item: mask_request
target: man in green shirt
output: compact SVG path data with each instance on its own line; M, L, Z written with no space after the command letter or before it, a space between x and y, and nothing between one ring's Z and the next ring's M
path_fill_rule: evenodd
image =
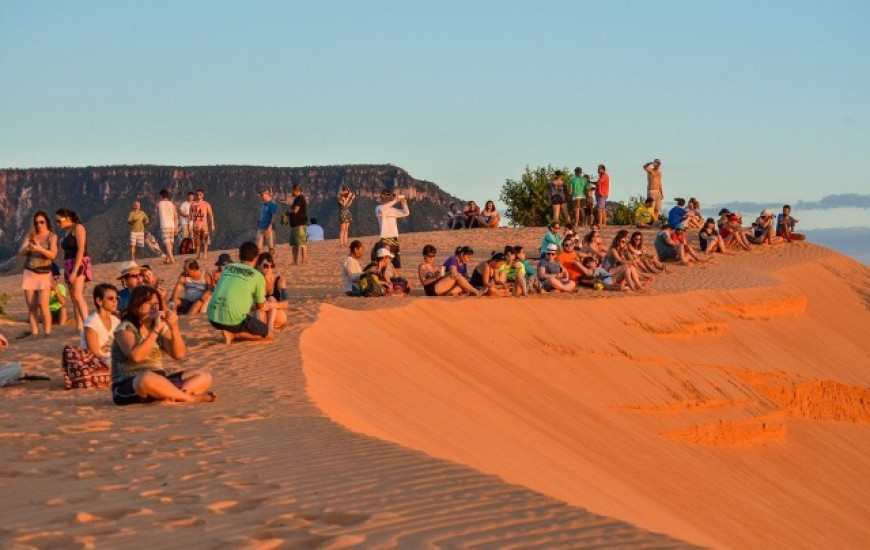
M264 276L254 267L258 254L258 246L252 242L244 242L239 249L240 262L224 266L221 272L221 276L208 304L207 315L212 326L221 331L225 342L229 344L235 339L252 340L273 339L272 330L275 318L275 310L266 301ZM258 311L256 316L250 313L253 306ZM264 314L266 318L266 323L261 318Z
M136 249L144 247L145 241L144 236L145 226L149 221L147 214L141 210L140 202L137 201L133 203L133 209L128 216L128 223L131 227L130 232L130 246L131 258L134 262L136 258Z
M578 227L585 226L585 207L584 203L586 199L587 181L583 175L581 167L576 167L574 171L574 175L569 182L570 190L573 204L575 225Z

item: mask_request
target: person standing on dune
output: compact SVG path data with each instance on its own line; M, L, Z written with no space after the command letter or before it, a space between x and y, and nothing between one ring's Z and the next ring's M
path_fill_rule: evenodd
M410 214L407 201L404 195L400 195L394 199L391 191L385 189L381 193L380 198L381 204L376 207L375 212L378 219L380 230L380 240L375 252L382 246L388 248L395 258L392 261L393 266L397 268L401 268L401 263L399 249L397 218L406 217ZM399 208L395 208L398 203Z
M653 223L657 222L662 211L663 191L661 169L660 171L661 161L655 158L654 161L646 163L643 168L647 173L647 197L653 198Z

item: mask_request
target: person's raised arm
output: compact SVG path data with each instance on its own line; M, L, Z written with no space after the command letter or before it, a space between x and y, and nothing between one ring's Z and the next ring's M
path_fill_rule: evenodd
M161 311L159 318L163 319L164 325L157 331L162 337L162 347L165 352L174 359L179 360L183 359L186 351L185 345L180 331L178 315L173 310Z

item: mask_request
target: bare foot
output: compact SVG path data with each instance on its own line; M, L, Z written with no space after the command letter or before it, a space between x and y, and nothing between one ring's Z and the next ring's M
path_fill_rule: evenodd
M222 333L223 339L225 344L229 344L232 343L233 339L233 334L227 331L221 331Z
M211 391L208 391L199 395L195 395L191 396L192 398L192 402L211 402L215 401L217 397L215 393Z

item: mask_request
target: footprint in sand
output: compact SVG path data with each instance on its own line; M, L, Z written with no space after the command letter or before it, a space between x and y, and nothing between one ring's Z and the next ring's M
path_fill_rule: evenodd
M68 549L72 550L89 548L87 544L76 537L66 534L61 531L48 531L46 532L36 533L22 536L15 538L15 542L25 546L26 548L47 549Z
M200 526L205 525L205 521L200 518L194 517L175 517L177 518L172 518L162 521L155 522L155 525L158 525L170 530L177 528L197 527Z

